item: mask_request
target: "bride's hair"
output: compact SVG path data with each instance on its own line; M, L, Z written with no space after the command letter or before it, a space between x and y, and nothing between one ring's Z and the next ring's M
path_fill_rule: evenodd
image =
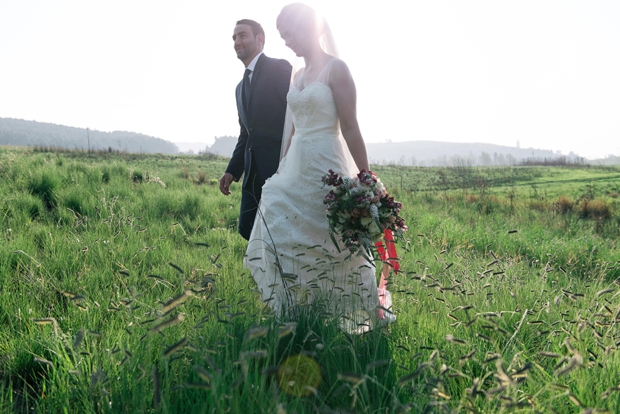
M282 21L290 21L294 26L299 28L313 38L317 39L322 50L326 53L333 56L338 57L338 51L329 26L322 16L311 7L302 3L292 3L283 7L275 22L278 27ZM293 74L296 73L294 69Z
M276 21L276 25L278 25L285 20L290 21L292 24L313 37L317 38L324 34L325 25L323 19L319 18L314 9L307 5L302 3L293 3L283 7Z

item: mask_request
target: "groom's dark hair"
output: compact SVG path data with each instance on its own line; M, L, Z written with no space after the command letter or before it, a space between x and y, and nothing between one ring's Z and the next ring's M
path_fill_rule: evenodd
M242 24L250 26L252 30L255 37L260 34L261 36L262 34L264 39L265 35L263 28L258 22L248 19L242 19L236 22L237 26L238 25Z

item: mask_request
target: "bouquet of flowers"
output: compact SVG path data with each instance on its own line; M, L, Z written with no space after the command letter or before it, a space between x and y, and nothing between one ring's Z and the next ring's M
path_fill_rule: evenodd
M342 177L330 170L322 179L323 183L334 188L325 196L324 203L327 207L326 215L329 223L329 232L333 242L337 246L336 235L340 236L343 243L352 253L364 254L369 251L375 243L381 240L386 229L392 230L397 237L402 237L403 233L408 229L399 213L403 205L389 196L384 185L373 172L362 170L355 178Z

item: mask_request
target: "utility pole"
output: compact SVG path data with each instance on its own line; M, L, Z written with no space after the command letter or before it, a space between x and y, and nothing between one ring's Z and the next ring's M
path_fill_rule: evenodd
M89 132L89 128L87 128L87 132L88 148L88 153L90 157L90 145Z

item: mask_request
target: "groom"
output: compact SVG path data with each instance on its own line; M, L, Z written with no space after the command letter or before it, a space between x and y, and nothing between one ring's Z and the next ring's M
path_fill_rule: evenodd
M243 63L246 69L243 79L236 87L236 98L240 129L240 133L237 144L227 168L219 183L220 191L225 195L229 195L231 181L237 182L244 174L238 230L244 239L249 239L262 191L262 187L266 180L274 174L278 168L286 106L286 96L290 83L292 67L286 60L274 59L266 56L262 52L265 41L265 34L260 24L252 20L244 19L238 21L233 33L234 46L237 56Z

